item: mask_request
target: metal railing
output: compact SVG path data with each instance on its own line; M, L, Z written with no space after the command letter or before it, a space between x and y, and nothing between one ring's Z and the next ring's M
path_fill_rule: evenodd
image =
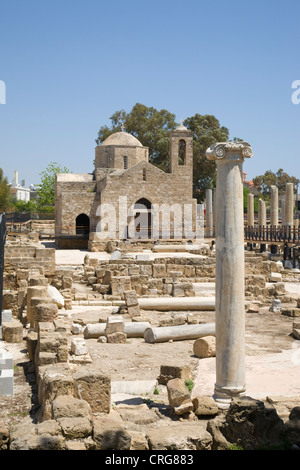
M300 231L298 227L292 226L254 226L256 227L246 225L244 229L244 236L245 240L249 241L258 242L264 242L268 243L270 242L291 243L300 244Z

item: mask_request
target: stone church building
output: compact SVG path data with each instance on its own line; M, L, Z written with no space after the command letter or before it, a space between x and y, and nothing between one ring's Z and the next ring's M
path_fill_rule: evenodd
M55 208L56 244L62 248L88 248L93 251L104 250L108 240L191 238L183 231L181 236L179 225L183 226L184 208L188 207L192 214L190 222L190 230L195 227L197 202L193 197L193 132L181 125L170 133L170 169L167 173L149 162L149 149L145 147L132 135L123 131L112 134L101 144L95 148L94 173L80 174L57 174L55 186ZM169 212L169 225L161 211L162 207Z

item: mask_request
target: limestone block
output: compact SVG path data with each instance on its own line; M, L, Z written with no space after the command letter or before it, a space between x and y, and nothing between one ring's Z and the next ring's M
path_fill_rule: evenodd
M133 265L128 267L128 274L129 276L134 275L138 275L140 273L140 269L139 265Z
M68 360L68 346L66 345L60 345L57 350L57 361L60 362L67 362Z
M35 361L38 366L45 366L51 364L55 364L58 362L57 359L57 354L54 352L39 352L37 355L36 360L37 361Z
M127 336L124 332L118 331L116 331L116 332L108 334L106 334L108 344L109 343L120 343L125 344L127 340Z
M87 401L83 399L77 398L71 395L61 395L54 399L51 404L52 414L52 419L56 420L56 419L68 417L69 418L78 418L78 417L90 419L92 415L92 411L90 405Z
M23 339L23 326L21 322L17 320L12 320L11 322L3 323L2 326L2 333L4 341L8 343L20 343Z
M56 332L50 332L48 333L44 332L39 338L39 351L45 352L49 351L50 352L57 352L58 348L61 346L67 346L67 336L55 331Z
M65 299L65 305L64 305L66 310L72 310L72 306L73 306L72 300L68 299Z
M133 318L141 315L140 308L137 304L136 306L134 306L128 307L127 312L130 317Z
M37 346L38 340L38 336L37 332L31 331L29 331L26 337L26 341L27 351L29 358L29 360L33 362L35 358L35 354Z
M69 329L68 323L61 319L55 319L53 322L55 329L55 331L62 333L66 333L70 330Z
M168 381L167 386L167 390L169 403L171 407L175 408L178 407L184 403L190 402L191 400L190 393L186 386L185 385L183 380L178 378L176 378Z
M47 286L48 284L48 279L42 276L33 276L28 279L28 285L31 286Z
M27 319L31 326L34 326L33 312L32 308L31 299L34 298L42 298L47 297L47 287L45 286L29 286L27 289Z
M109 376L96 369L95 366L81 366L73 376L75 387L75 396L85 401L90 405L92 412L109 413L111 408L111 380Z
M153 269L153 276L154 278L159 277L165 277L166 275L166 265L164 264L153 264L152 271Z
M188 366L182 365L183 366L177 365L161 365L160 370L160 374L158 378L158 383L161 384L165 385L167 384L169 380L176 378L180 379L184 382L188 380L192 380L193 379L193 375L191 370Z
M47 288L47 295L56 303L59 308L63 308L65 302L63 297L60 293L54 286L50 285Z
M142 432L130 430L128 431L131 437L131 443L130 450L149 450L149 448L147 440L145 435Z
M38 333L40 337L42 333L47 332L54 332L55 330L55 328L53 322L40 322L38 325Z
M116 249L112 254L110 258L110 260L117 260L121 259L122 254L121 251Z
M96 342L103 343L107 343L107 337L105 336L99 336L98 341Z
M178 314L171 314L171 317L160 320L159 325L160 326L172 326L181 325L185 324L187 320L187 316L184 314L176 313Z
M117 332L123 332L124 330L124 322L123 317L119 316L114 316L112 317L108 317L107 320L105 331L105 333L106 335L111 334Z
M73 282L72 277L64 276L62 281L62 285L63 289L71 289L73 284Z
M191 266L188 265L184 266L183 276L184 275L186 277L195 277L196 271L194 266Z
M82 334L84 329L83 326L77 323L72 323L71 328L71 333L75 335Z
M282 282L278 282L274 284L275 290L275 294L280 295L281 295L285 294L286 290L285 289L285 284Z
M42 367L38 367L38 375L37 379L38 385L38 396L39 402L44 409L48 402L52 402L56 397L63 395L75 395L74 380L72 374L68 365L61 363L59 364L49 365ZM51 413L47 418L47 419L51 419Z
M132 290L128 291L124 291L124 299L127 306L130 307L138 305L138 298L135 290Z
M111 281L111 287L112 295L120 295L124 293L124 291L131 290L131 280L130 276L112 276Z
M275 272L271 272L269 280L271 281L269 282L282 282L282 274L280 273Z
M57 304L50 302L52 303L40 303L35 307L34 322L34 328L36 332L37 330L37 324L41 322L52 322L57 318L58 314L58 308Z
M193 351L195 356L199 358L202 358L215 357L216 353L216 340L214 336L207 336L205 337L196 339L196 340L193 345Z
M58 420L60 427L61 425L63 435L68 439L82 439L86 438L92 434L92 425L91 420L84 418L59 418Z
M79 356L83 355L88 354L88 349L83 338L73 338L71 341L71 353L75 355Z
M174 411L176 415L183 415L192 411L193 411L193 405L192 401L188 401L190 402L185 402L180 405L179 406L174 408Z
M247 311L249 313L258 313L259 311L259 305L257 304L252 303L248 306Z
M119 420L111 418L109 417L96 417L93 422L94 424L93 435L96 445L97 450L129 450L131 445L131 436L130 434Z
M18 293L16 290L15 292L11 291L5 292L4 290L2 300L3 309L5 310L8 309L13 309L18 303Z
M150 429L147 432L147 437L150 449L157 451L166 451L181 450L185 451L190 450L211 450L213 440L211 434L203 427L199 427L199 423L187 423L189 424L179 423L174 426L161 426L160 428Z
M194 410L194 411L197 416L203 416L216 415L218 412L218 407L215 401L212 397L204 396L198 396L192 399Z
M148 265L142 264L139 266L139 271L141 275L152 276L152 265Z

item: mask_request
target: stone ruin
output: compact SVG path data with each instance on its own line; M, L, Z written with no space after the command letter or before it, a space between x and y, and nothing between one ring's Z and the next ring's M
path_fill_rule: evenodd
M233 399L228 411L220 410L212 397L192 394L187 384L194 380L194 371L185 365L161 364L155 387L166 387L167 403L156 404L154 394L134 404L119 403L112 406L111 400L114 384L109 373L103 371L91 358L87 345L90 338L103 342L126 345L128 338L137 337L152 338L158 333L158 341L175 341L185 338L193 338L191 331L195 334L193 348L194 356L200 359L215 356L216 349L214 325L198 323L197 315L183 309L184 302L198 297L195 284L204 283L209 294L215 280L215 252L204 246L199 258L177 257L161 257L152 261L146 255L140 256L124 252L116 259L101 261L88 254L81 268L55 266L55 250L44 248L31 234L31 239L21 243L8 241L4 280L4 312L11 312L11 319L3 322L3 338L5 343L21 343L25 338L30 372L35 376L38 404L34 419L8 429L2 423L0 449L15 449L90 450L94 449L139 450L162 450L179 449L204 450L229 448L233 445L239 445L245 449L276 444L283 446L287 436L292 445L300 446L298 402L291 402L288 418L284 423L277 413L273 403L256 400L246 397ZM268 260L265 254L245 252L245 295L247 312L257 312L263 303L275 312L293 317L299 316L300 306L285 290L283 281L297 275L284 269L280 263ZM72 319L72 309L79 306L110 307L104 315L99 315L90 322L82 320L83 314ZM153 326L151 314L154 307L149 300L173 302L171 312L169 306L162 310L157 323ZM292 334L299 339L299 322L294 321ZM214 310L215 305L208 302L202 309ZM239 433L232 431L232 422L238 423ZM255 416L253 428L249 427L249 416ZM268 431L261 432L265 419ZM174 307L178 302L179 310Z

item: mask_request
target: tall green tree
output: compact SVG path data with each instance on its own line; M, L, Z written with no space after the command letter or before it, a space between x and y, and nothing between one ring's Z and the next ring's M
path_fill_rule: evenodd
M0 212L3 212L9 208L11 204L10 185L9 185L7 177L4 177L4 173L2 169L0 167Z
M254 184L260 192L262 196L266 201L270 201L271 186L273 185L278 187L278 194L284 194L286 189L286 183L293 183L296 191L297 186L300 182L300 180L295 177L288 174L282 169L277 169L279 170L275 173L270 170L266 171L265 174L256 176L253 180Z
M192 117L188 117L184 122L184 125L189 129L193 131L194 140L193 141L193 152L194 156L193 169L193 179L194 197L198 199L201 203L205 197L205 191L216 186L216 162L206 159L206 150L212 145L217 142L226 142L229 138L229 131L226 127L221 126L217 118L212 115L204 115L196 114ZM241 139L233 139L237 141Z
M51 162L44 171L41 172L41 182L37 189L37 201L40 208L47 207L54 207L55 201L55 178L56 174L61 173L67 173L71 172L65 167L61 167L57 162Z
M123 129L137 138L144 146L149 147L149 161L165 171L169 170L170 161L169 154L169 140L170 132L179 125L175 121L175 115L164 109L158 110L152 107L148 107L137 102L129 113L123 110L115 112L110 118L111 122L111 127L103 126L100 128L96 142L98 144L102 143L111 133L119 132Z

